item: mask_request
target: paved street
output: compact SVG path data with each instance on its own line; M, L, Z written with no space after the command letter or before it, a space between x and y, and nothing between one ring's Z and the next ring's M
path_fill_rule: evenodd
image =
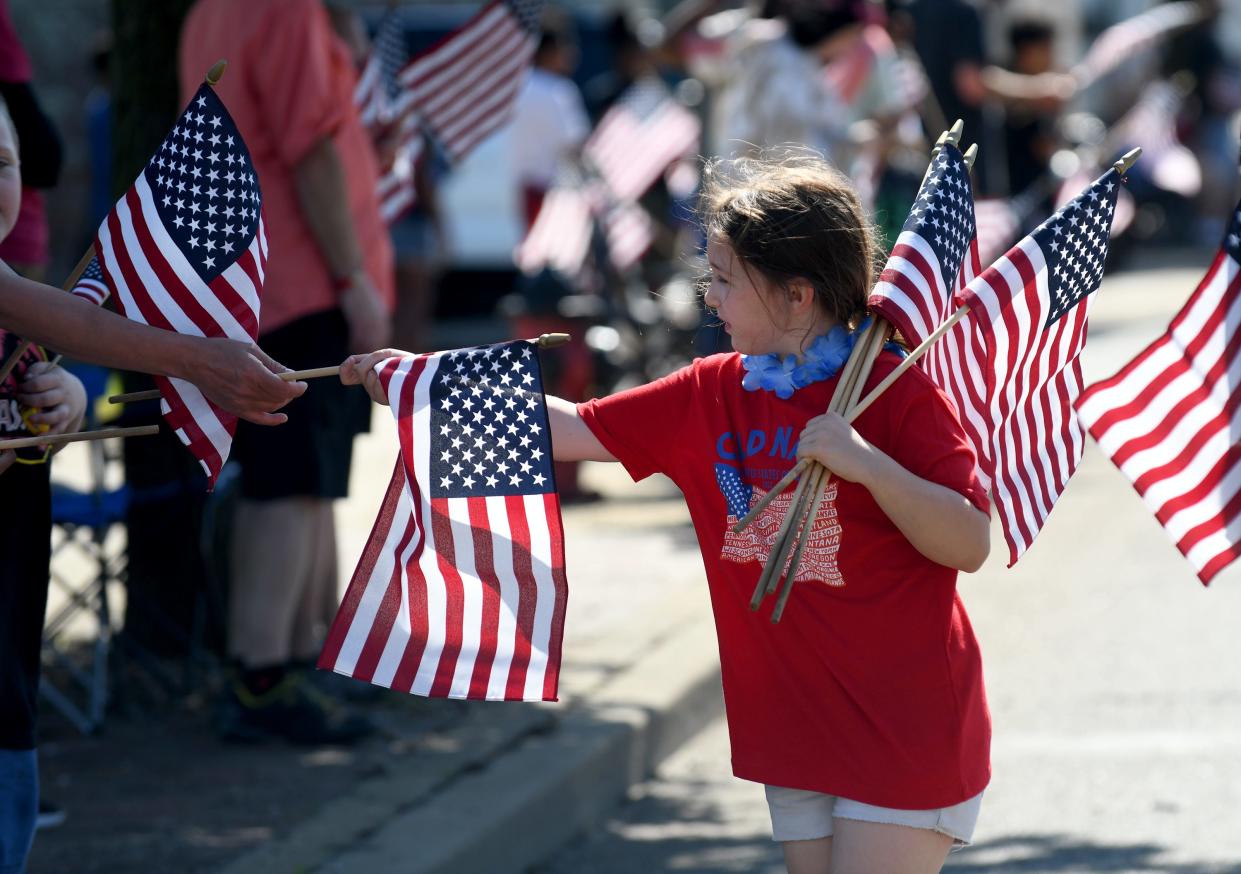
M1205 591L1129 486L1092 444L1075 478L1030 553L1011 571L999 527L994 528L992 558L982 572L962 578L961 589L983 649L994 728L993 775L973 848L954 857L948 870L1011 872L1241 872L1241 640L1241 568L1232 567ZM564 848L539 873L651 871L783 871L778 850L771 844L761 788L731 778L726 729L717 721L673 757L604 827ZM1107 280L1092 320L1093 336L1086 352L1087 383L1109 375L1160 331L1200 277L1200 267L1119 274Z

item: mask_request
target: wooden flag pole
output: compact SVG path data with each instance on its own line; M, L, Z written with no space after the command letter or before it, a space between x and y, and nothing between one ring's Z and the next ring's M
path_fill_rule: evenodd
M799 507L797 511L807 513L801 528L801 536L786 573L785 586L778 599L771 617L773 624L779 622L795 581L802 554L809 539L818 510L824 498L831 471L822 465L815 463L812 467L813 475L805 478L812 480L811 486L802 503L810 506ZM876 318L864 338L863 356L855 378L848 388L840 403L834 406L836 412L847 415L856 404L875 361L892 333L892 328L886 321ZM779 578L778 574L773 582L778 584Z
M295 371L287 371L276 374L281 380L290 381L319 378L339 375L341 365L335 365ZM119 404L158 399L160 394L158 389L154 389L109 396L108 403ZM571 335L562 333L549 333L527 341L537 345L541 348L553 348L569 341Z
M37 446L61 445L75 442L90 441L121 437L149 436L158 433L158 425L132 427L103 429L99 430L36 436L0 440L0 451Z

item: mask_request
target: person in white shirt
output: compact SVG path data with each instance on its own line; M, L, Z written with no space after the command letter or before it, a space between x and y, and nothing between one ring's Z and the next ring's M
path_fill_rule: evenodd
M511 131L513 175L521 189L526 226L532 225L546 193L551 187L565 162L573 161L590 131L589 121L579 89L570 78L577 61L576 49L565 26L554 18L546 21L533 61L533 65L514 106Z

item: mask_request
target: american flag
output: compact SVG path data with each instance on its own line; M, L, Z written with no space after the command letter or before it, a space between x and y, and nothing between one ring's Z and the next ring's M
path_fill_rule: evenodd
M133 320L180 333L253 342L258 332L261 291L267 254L259 186L247 148L222 102L210 87L203 84L135 183L118 201L98 229L95 247L106 285L114 291L120 312ZM211 488L229 453L237 418L212 404L188 381L156 376L164 418L205 469Z
M575 172L564 172L545 196L536 220L515 252L515 264L525 273L533 275L547 266L575 279L586 269L587 260L601 234L608 261L618 271L626 271L648 251L653 239L653 222L645 210L635 203L622 201L612 196L597 183L584 182Z
M88 264L75 284L70 290L71 293L93 304L100 306L109 298L110 292L99 263L97 254Z
M1206 4L1191 0L1157 5L1145 12L1122 21L1104 30L1089 47L1084 58L1072 71L1080 86L1087 85L1107 74L1129 60L1152 47L1159 41L1204 19L1207 14Z
M393 9L387 12L381 20L372 39L369 51L354 92L354 102L364 125L375 134L388 126L397 114L402 95L397 78L402 68L409 61L399 10Z
M584 187L579 183L563 178L545 194L535 221L514 253L515 264L525 273L533 275L547 266L569 277L577 277L584 268L591 244L593 229L592 205Z
M968 169L961 152L953 145L947 144L940 149L923 181L919 193L868 302L871 308L891 323L911 345L919 345L954 311L953 296L978 270L973 198Z
M985 465L1010 549L1010 566L1030 546L1082 457L1084 434L1071 409L1082 388L1079 354L1086 341L1088 309L1103 276L1111 223L1122 177L1112 168L1016 245L957 294L958 301L969 306L988 389L974 415L986 421L989 452L979 463Z
M959 307L955 297L981 270L972 189L964 156L953 144L942 146L922 183L922 187L868 302L876 313L889 321L912 347L920 344ZM986 373L982 366L983 347L972 319L966 315L938 340L921 362L930 376L955 401L961 421L979 457L979 474L985 485L988 480L988 424L981 414L987 391Z
M397 422L401 451L384 503L319 659L319 667L387 687L425 696L497 700L556 700L563 622L567 596L560 508L553 479L548 420L535 345L529 341L516 341L499 345L386 360L376 367Z
M507 121L538 41L543 0L492 0L465 24L416 58L397 77L416 106L420 121L454 162L462 160L477 144Z
M695 115L684 107L658 78L647 77L632 84L601 119L583 147L584 158L601 176L617 200L631 201L641 197L662 175L671 163L697 151L701 125Z
M1077 413L1101 448L1131 482L1205 585L1241 553L1241 447L1236 436L1241 423L1241 212L1239 205L1210 269L1184 308L1175 316L1167 331L1117 374L1088 388L1077 401Z
M415 169L423 148L422 135L413 99L398 82L399 72L409 59L398 9L386 12L377 29L355 91L354 100L361 119L383 152L380 178L377 187L381 215L390 225L416 202Z

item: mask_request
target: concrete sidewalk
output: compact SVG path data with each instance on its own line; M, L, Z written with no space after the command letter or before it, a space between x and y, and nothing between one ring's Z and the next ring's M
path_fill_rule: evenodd
M559 702L551 705L475 703L448 737L395 761L382 776L365 781L288 832L231 861L222 870L228 874L286 871L518 872L544 858L579 831L593 825L687 739L722 712L717 650L700 560L680 494L666 481L632 484L617 465L597 465L585 473L588 484L608 496L607 502L565 510L570 590ZM341 528L353 526L352 507Z

